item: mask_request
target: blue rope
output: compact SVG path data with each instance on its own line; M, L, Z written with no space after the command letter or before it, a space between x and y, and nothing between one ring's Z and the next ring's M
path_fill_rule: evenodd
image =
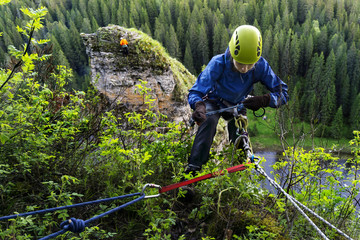
M27 216L31 215L40 214L57 211L60 210L73 208L83 206L94 204L98 204L104 202L112 201L124 198L131 197L138 195L141 195L141 193L133 193L135 194L131 194L120 196L114 197L112 198L102 199L76 204L65 206L60 207L52 208L41 210L29 212L18 214L0 217L0 221L2 220L6 220L14 218Z
M110 214L128 206L141 200L145 198L145 194L143 193L137 193L132 195L141 195L140 197L131 201L120 206L103 213L85 221L84 220L72 218L61 223L60 226L62 230L52 234L38 240L47 240L58 236L65 233L65 232L70 231L74 233L79 233L83 232L90 222L92 222L100 218Z
M14 218L27 216L31 215L40 214L57 211L60 210L73 208L83 206L105 202L112 201L124 198L140 195L140 197L108 211L89 219L85 221L80 219L72 218L61 223L60 226L61 230L57 232L40 239L41 240L47 240L56 237L69 231L76 233L82 233L89 224L89 223L99 219L100 218L110 214L128 206L141 200L145 198L145 195L142 191L141 193L137 193L120 196L92 201L76 204L66 206L58 207L29 212L19 214L0 217L0 220L6 220Z

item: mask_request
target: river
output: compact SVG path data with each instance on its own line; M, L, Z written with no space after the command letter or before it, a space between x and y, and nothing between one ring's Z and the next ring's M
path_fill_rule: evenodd
M272 166L278 161L281 161L282 156L280 153L269 151L255 151L254 155L257 157L264 158L266 159L266 162L262 163L262 167L271 178L273 178L272 172L274 171ZM263 187L267 188L270 191L276 194L277 190L272 187L268 181L265 181ZM337 169L342 171L345 178L346 179L352 178L353 176L354 175L349 175L348 171L345 169ZM339 158L338 162L341 166L346 164L346 158L344 155L343 159L340 155L340 160ZM360 206L354 202L358 211L360 211ZM360 192L357 198L357 203L359 203L360 199ZM343 196L347 197L348 196L344 192Z

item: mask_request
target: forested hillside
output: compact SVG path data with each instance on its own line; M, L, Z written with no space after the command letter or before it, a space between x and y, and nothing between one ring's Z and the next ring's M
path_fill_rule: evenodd
M92 33L99 27L113 24L140 29L162 43L170 54L180 60L192 73L197 74L213 55L224 52L233 30L240 24L253 24L261 30L263 37L263 55L270 63L275 72L289 84L292 98L295 103L292 107L296 115L305 120L323 124L325 128L321 132L324 136L341 137L345 132L341 130L334 133L334 129L341 129L340 121L346 123L351 130L346 133L347 137L351 136L352 129L360 129L360 2L356 0L276 0L266 1L244 0L240 1L228 0L179 0L175 1L165 0L65 0L61 1L47 0L32 1L26 0L13 0L10 5L0 7L0 28L4 33L0 41L0 61L3 65L7 59L7 45L21 46L22 38L15 28L21 23L18 8L23 5L34 8L41 5L48 7L50 13L46 16L45 27L40 34L51 39L55 53L56 62L70 67L75 71L77 81L71 86L77 89L87 88L89 79L88 60L79 33ZM326 129L335 124L331 131Z

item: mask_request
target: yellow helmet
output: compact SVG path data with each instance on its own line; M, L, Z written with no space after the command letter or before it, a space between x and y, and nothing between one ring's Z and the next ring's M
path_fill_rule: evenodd
M260 32L256 27L249 25L241 25L235 30L229 43L229 49L232 57L238 62L244 64L253 64L257 62L260 58L262 53L262 40Z

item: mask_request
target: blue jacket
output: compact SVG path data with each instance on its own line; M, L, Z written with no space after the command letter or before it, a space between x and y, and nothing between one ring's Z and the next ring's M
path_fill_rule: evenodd
M195 103L202 100L205 95L208 94L209 99L221 99L221 98L234 105L241 103L252 90L254 83L261 82L270 92L271 99L269 106L275 108L287 102L288 98L288 87L273 71L267 61L262 56L251 70L244 74L237 71L232 70L232 59L228 48L224 54L217 55L212 58L203 72L198 77L193 87L189 90L188 101L192 109L195 109Z

